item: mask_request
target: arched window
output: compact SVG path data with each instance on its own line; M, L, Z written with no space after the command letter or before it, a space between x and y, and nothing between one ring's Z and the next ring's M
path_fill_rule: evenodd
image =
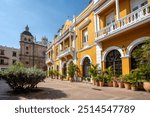
M64 63L63 70L63 75L67 76L67 67L66 63Z
M89 73L90 63L90 59L87 57L86 57L83 62L83 77L89 77L90 76Z
M143 48L141 47L145 44L143 43L142 43L138 45L132 50L131 54L131 69L136 69L138 66L138 59L134 57L133 56L132 54L134 54L132 53L138 49Z
M110 51L106 57L106 68L110 67L111 66L112 67L114 71L114 75L121 75L122 73L122 66L121 55L119 51L117 50L113 50L111 51Z

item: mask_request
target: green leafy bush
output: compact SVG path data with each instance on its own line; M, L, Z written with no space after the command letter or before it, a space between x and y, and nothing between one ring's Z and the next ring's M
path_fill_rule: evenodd
M8 84L13 90L17 90L32 89L40 82L44 80L46 77L46 73L41 70L34 67L35 68L25 68L22 64L18 63L10 67L6 70L3 73L2 77Z
M68 69L68 74L71 78L71 81L73 81L73 78L75 74L78 70L78 66L73 63L70 63Z

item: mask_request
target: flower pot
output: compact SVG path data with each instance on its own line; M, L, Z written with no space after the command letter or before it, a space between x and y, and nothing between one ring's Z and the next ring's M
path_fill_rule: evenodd
M144 82L143 85L144 89L148 92L150 92L150 82Z
M99 81L96 81L96 86L99 86Z
M103 81L99 81L99 86L102 87L104 86L104 82Z
M112 82L108 82L108 87L113 87L113 83Z
M122 82L118 82L118 87L121 88L125 88L124 83Z
M96 85L96 81L94 79L93 81L93 85Z
M129 90L131 89L131 84L129 83L124 83L125 88Z
M118 87L117 81L113 81L113 87Z
M131 86L131 90L133 91L137 91L139 89L135 86Z

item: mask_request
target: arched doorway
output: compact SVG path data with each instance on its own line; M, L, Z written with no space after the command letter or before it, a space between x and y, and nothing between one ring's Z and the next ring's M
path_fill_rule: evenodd
M63 70L63 75L67 76L67 65L68 64L64 63Z
M112 67L114 71L114 75L121 75L122 73L122 66L121 55L119 51L117 50L113 50L109 52L106 57L106 68L110 67L111 66Z
M87 56L83 61L83 77L89 77L90 76L89 73L90 64L90 60Z
M137 58L133 57L133 51L134 53L137 49L141 49L144 44L145 43L140 43L142 44L139 44L135 47L133 49L131 53L131 69L136 69L138 66L138 62L139 62Z

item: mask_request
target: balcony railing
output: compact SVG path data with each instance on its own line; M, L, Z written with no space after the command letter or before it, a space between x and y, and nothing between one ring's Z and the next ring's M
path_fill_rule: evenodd
M97 35L96 41L99 40L100 40L105 37L109 35L120 31L121 30L133 25L138 23L146 19L150 18L150 3L148 3L148 4L133 12L117 21L114 22L97 32L96 33L96 37Z
M51 63L53 63L53 60L50 58L46 58L46 64Z
M59 53L58 58L61 58L68 55L72 55L74 50L72 47L70 47L64 50Z

